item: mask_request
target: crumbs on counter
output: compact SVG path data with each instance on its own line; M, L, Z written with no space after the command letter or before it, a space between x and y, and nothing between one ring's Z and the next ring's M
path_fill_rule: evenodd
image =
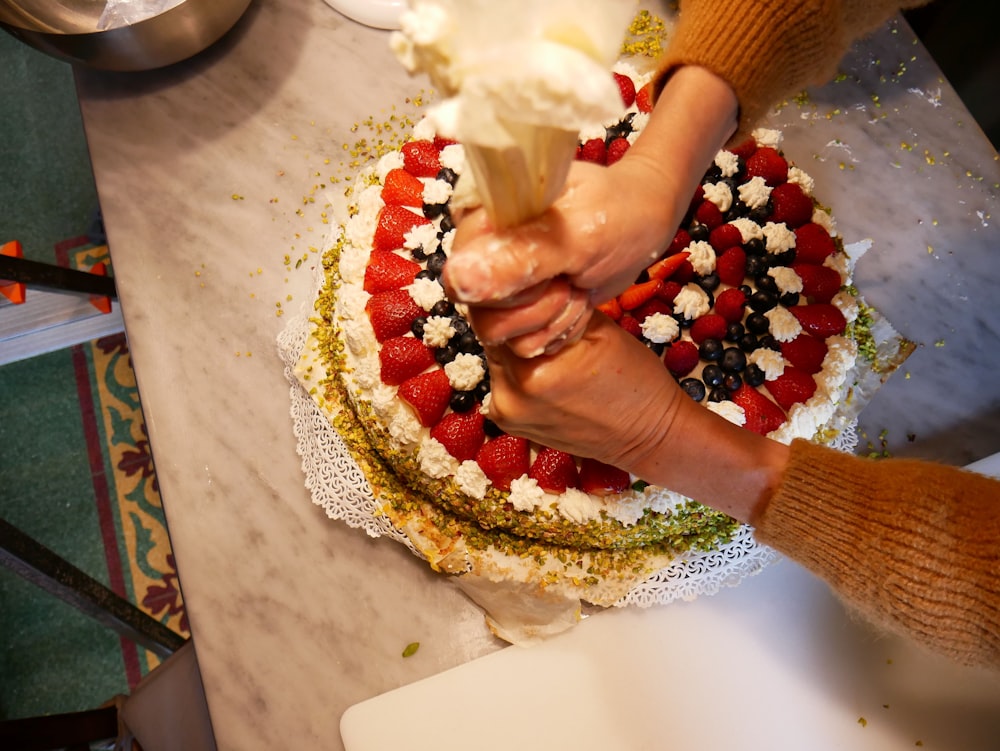
M867 726L868 722L865 717L862 716L858 718L857 723L863 728Z
M413 656L418 650L420 646L420 642L411 642L403 650L401 655L403 658L407 658Z

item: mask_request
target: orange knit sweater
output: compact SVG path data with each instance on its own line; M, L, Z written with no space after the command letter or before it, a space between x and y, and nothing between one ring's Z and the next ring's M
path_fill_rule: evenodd
M790 462L773 497L754 521L757 539L792 558L828 582L847 604L876 625L907 636L960 662L1000 668L1000 482L960 469L923 461L897 459L869 460L798 440L792 443Z

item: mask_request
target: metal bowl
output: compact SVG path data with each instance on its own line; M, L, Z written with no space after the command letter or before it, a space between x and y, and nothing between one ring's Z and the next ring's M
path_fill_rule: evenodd
M184 0L171 9L128 25L100 30L97 25L106 5L105 0L0 0L0 26L27 44L53 56L84 66L106 70L133 71L154 69L183 60L209 47L231 28L247 9L251 0Z

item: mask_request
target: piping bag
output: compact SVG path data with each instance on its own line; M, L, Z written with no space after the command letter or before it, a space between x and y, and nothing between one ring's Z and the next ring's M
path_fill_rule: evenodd
M621 114L623 106L611 70L636 7L634 0L595 0L584 4L569 0L411 0L400 18L400 30L391 36L390 46L410 74L426 73L443 99L426 113L439 135L462 142L479 198L495 229L506 229L541 215L560 193L575 155L580 131L589 125L606 122Z

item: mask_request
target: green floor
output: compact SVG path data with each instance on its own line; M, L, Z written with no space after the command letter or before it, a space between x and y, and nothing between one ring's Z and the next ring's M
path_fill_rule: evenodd
M0 515L103 583L108 580L70 351L64 350L0 368ZM22 243L26 257L53 263L53 246L59 241L88 233L97 207L97 197L83 133L70 67L28 48L6 34L0 32L0 103L0 242L16 239ZM118 636L0 566L0 719L90 708L127 689Z

